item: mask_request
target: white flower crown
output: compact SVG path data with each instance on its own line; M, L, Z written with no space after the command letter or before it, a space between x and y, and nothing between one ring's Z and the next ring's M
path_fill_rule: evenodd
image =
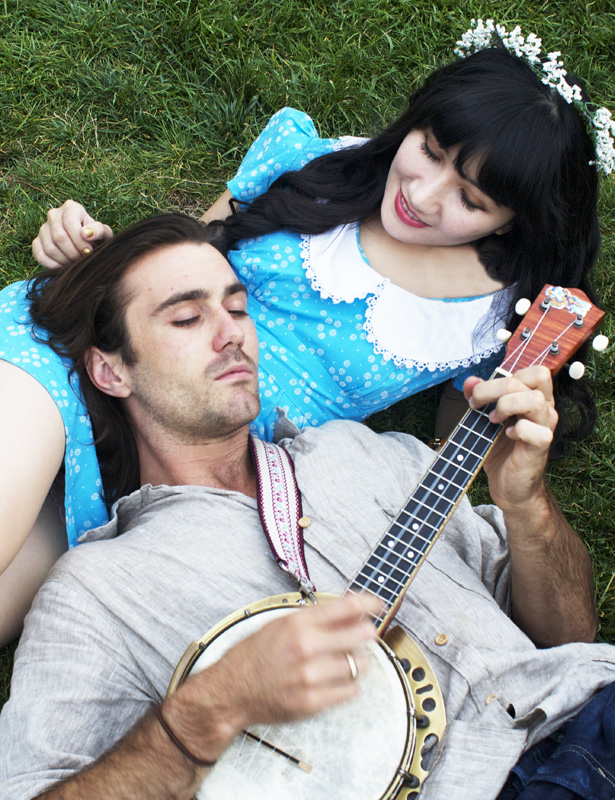
M581 90L578 85L570 85L566 80L567 73L559 59L560 52L550 52L544 60L540 58L542 40L533 33L524 38L518 25L509 33L503 25L495 24L493 20L471 19L472 26L456 44L455 54L461 57L495 46L499 40L509 52L527 61L533 68L543 83L555 89L569 104L573 103L587 121L595 146L597 160L589 162L608 175L615 169L615 148L614 144L615 124L608 109L585 103L582 99Z

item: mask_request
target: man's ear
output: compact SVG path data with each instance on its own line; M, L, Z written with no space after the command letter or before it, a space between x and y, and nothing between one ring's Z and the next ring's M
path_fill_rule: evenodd
M124 362L120 355L106 353L93 346L86 354L85 359L86 370L94 386L108 395L121 398L127 398L131 393L131 388L126 379Z

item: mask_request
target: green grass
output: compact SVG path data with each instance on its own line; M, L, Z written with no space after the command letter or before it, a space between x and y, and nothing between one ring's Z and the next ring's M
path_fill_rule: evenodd
M467 28L471 17L488 17L541 34L546 50L562 50L566 65L586 79L594 99L615 111L615 17L611 0L588 2L552 0L478 2L474 0L286 0L219 1L171 0L0 0L0 103L2 122L0 153L0 287L35 270L29 247L47 209L71 196L116 229L161 209L203 210L222 190L247 148L272 113L288 103L311 113L323 135L369 134L402 109L407 95L431 70L451 59L455 40ZM573 524L587 542L594 560L603 639L615 642L615 549L613 520L615 475L614 355L612 349L595 363L595 385L600 407L600 423L592 438L551 467L552 485ZM605 243L595 282L607 311L614 309L615 180L603 181L600 212ZM417 421L425 439L431 436L437 399L434 391L381 414L374 425L402 430ZM12 649L0 650L0 704L6 696ZM473 490L477 497L484 497L484 485ZM614 334L609 320L604 332Z

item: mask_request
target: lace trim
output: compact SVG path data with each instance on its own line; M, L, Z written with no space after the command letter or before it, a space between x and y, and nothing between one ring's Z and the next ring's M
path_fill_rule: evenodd
M356 242L356 222L349 225L343 225L319 235L302 234L299 245L303 268L313 290L319 293L323 299L329 299L336 304L342 302L351 303L358 299L364 299L370 294L376 293L379 287L388 281L374 271L365 261L361 255ZM351 272L352 281L347 281L341 272ZM343 252L339 262L334 255L336 250ZM324 283L319 276L325 277ZM339 263L345 265L340 269Z
M367 341L371 343L375 354L382 356L385 361L392 360L396 367L415 369L420 372L427 370L431 372L447 370L447 369L468 368L488 358L501 350L503 346L499 341L492 346L473 354L469 357L454 360L438 361L421 361L395 353L382 344L374 330L372 322L375 309L385 288L384 283L379 287L380 291L367 299L367 308L363 328L367 334ZM484 320L484 317L477 325L477 329Z
M449 369L468 368L488 358L501 350L502 344L495 339L495 332L505 317L509 288L488 297L464 300L466 316L443 301L419 298L405 291L377 273L364 261L356 242L356 225L352 224L317 236L303 235L300 240L300 252L304 271L313 291L336 304L366 300L364 330L375 354L382 356L385 361L392 360L395 366L431 372ZM439 349L458 351L456 357L428 356L434 349L430 336L441 336L446 321L449 321L449 340L455 345L441 344ZM386 326L392 315L384 313L381 303L389 304L396 310L406 302L407 313L396 328ZM420 324L408 322L414 313L420 318ZM468 318L473 314L478 316L477 322ZM381 319L377 319L377 311L381 311ZM408 347L413 347L413 353L408 352Z

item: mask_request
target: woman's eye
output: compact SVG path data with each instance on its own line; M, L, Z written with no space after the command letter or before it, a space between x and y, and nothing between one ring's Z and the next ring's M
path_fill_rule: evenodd
M474 204L468 197L464 190L461 190L461 200L464 207L469 211L482 210L481 206Z
M198 320L200 316L195 316L187 319L175 320L171 323L177 327L186 327L195 324Z
M242 309L233 309L228 312L231 316L240 317L245 317L248 315L246 310Z
M422 151L430 160L435 162L439 162L440 160L430 149L425 140L420 147Z

